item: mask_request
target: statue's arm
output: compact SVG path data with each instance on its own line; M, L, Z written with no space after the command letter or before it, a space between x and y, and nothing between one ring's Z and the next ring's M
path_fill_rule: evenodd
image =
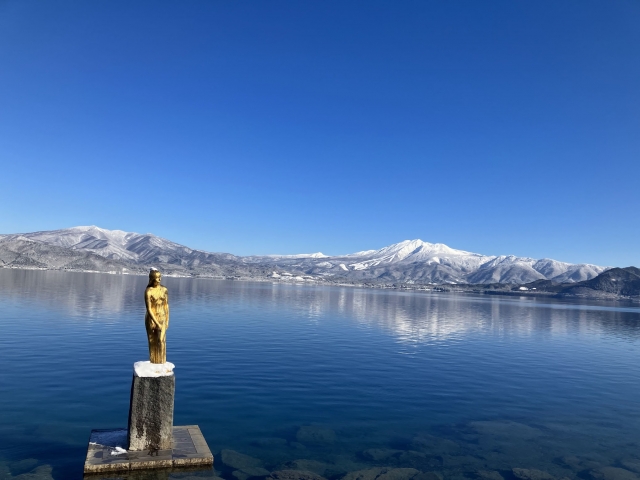
M151 319L156 328L160 328L160 326L158 323L150 306L150 294L148 290L146 290L145 293L145 304L147 312L147 314Z

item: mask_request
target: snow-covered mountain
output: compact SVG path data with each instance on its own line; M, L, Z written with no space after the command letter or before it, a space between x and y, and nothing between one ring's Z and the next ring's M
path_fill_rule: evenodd
M139 272L150 266L162 266L164 273L181 274L197 273L210 276L263 275L260 266L250 266L243 264L240 258L226 253L213 253L192 249L151 234L142 234L104 229L94 226L83 226L65 229L0 236L0 266L10 267L24 264L39 268L66 269L81 269L118 272L126 270ZM108 269L93 262L94 268L76 268L74 263L69 263L69 259L77 260L80 254L90 254L97 258L110 261ZM43 249L44 245L52 248Z
M405 241L376 250L369 250L341 256L315 258L311 256L245 257L244 262L270 263L279 268L301 270L308 274L327 276L340 276L356 280L367 280L372 279L396 282L431 283L476 283L480 284L495 283L521 284L543 279L550 280L561 283L570 283L591 279L609 268L586 264L571 264L550 259L535 260L531 258L511 256L490 256L454 249L440 243L432 244L418 239Z
M192 250L186 247L150 234L144 235L117 230L108 230L93 226L81 226L72 228L50 231L44 231L20 234L24 238L42 243L78 250L90 251L106 258L139 262L153 259L160 251L163 256L176 255L181 256L190 254Z
M127 232L119 230L108 230L93 226L82 226L51 231L44 231L14 235L4 235L5 239L19 236L29 240L71 249L88 251L109 259L125 261L132 261L136 263L159 263L180 264L184 266L195 265L208 260L234 260L238 257L224 253L211 253L192 249L151 234L142 234Z
M609 268L587 264L571 264L548 259L537 260L532 258L509 256L490 256L454 249L439 243L434 244L417 240L408 240L376 250L368 250L340 256L327 256L321 253L238 257L227 253L212 253L189 248L151 234L139 234L90 226L57 230L0 236L0 266L32 265L41 268L71 268L62 257L78 262L78 255L83 254L82 262L98 265L97 259L105 259L111 271L119 265L118 271L126 267L158 266L171 273L190 273L206 275L233 275L260 276L288 274L339 280L414 283L466 283L481 284L496 283L521 284L539 280L550 280L561 283L572 283L592 279Z

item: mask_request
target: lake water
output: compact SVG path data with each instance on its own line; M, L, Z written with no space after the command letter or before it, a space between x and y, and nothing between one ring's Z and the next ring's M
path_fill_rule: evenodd
M199 424L214 455L227 448L254 457L269 471L288 469L311 471L330 479L339 479L351 472L379 467L415 469L449 479L545 478L512 468L537 469L559 479L632 480L640 470L640 308L620 303L579 303L547 299L443 294L247 282L164 278L170 293L171 322L167 337L167 359L176 365L175 425ZM149 358L143 321L145 277L0 269L0 479L81 479L90 429L126 427L133 362ZM214 470L162 473L150 478L206 478L245 479L247 475L223 464L217 454ZM393 470L386 480L409 480L415 470Z

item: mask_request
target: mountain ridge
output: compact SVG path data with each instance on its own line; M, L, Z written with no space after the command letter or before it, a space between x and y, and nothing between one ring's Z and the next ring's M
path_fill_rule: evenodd
M489 256L452 248L444 244L425 242L419 239L407 240L375 250L366 250L349 254L328 256L319 252L310 254L237 256L229 253L214 253L191 248L148 233L142 234L120 230L109 230L94 226L82 226L65 229L0 235L0 266L17 268L21 265L31 265L35 268L73 269L74 261L94 266L97 271L138 272L150 266L162 267L167 274L206 276L239 276L279 278L287 275L317 280L421 284L524 284L542 280L551 280L557 283L575 283L593 279L610 268L589 264L572 264L551 259L536 259L511 255ZM48 249L35 244L57 247Z
M588 264L572 264L547 258L538 260L528 257L519 257L511 255L491 256L455 249L440 243L433 244L417 239L407 240L376 250L368 250L352 254L323 257L321 262L300 256L294 259L283 256L277 258L265 256L256 256L244 257L244 261L270 263L280 268L300 268L306 272L318 275L346 276L352 279L369 280L373 278L396 282L449 283L469 283L474 284L505 283L522 284L542 279L551 280L561 283L572 283L591 279L609 268Z

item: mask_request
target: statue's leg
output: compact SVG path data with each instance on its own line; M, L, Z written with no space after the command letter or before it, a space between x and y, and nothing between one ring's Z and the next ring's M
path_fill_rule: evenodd
M153 329L147 326L146 330L148 339L149 357L151 363L155 363L154 360L155 341L154 336Z
M160 346L160 355L161 363L166 363L166 342L164 338L159 342Z
M165 362L162 359L162 348L160 339L161 331L160 329L149 329L148 334L149 346L150 358L150 362L156 364Z
M160 363L166 363L166 328L161 328L163 329L159 329L158 347L158 351Z

